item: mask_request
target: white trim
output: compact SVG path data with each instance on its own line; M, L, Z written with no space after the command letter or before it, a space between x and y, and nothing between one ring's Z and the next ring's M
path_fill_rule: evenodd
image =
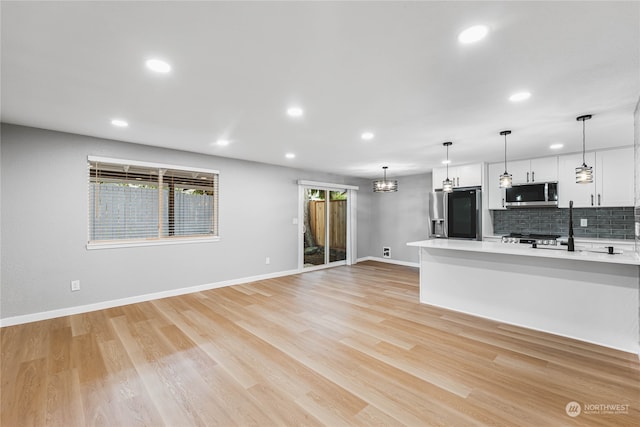
M298 268L305 271L311 271L312 267L304 267L304 218L305 188L320 189L320 190L331 191L338 189L347 191L347 222L346 237L347 241L345 265L352 265L355 261L357 243L356 236L357 219L356 208L356 191L358 187L354 186L303 180L298 180L298 220L299 224L298 229ZM329 242L330 223L330 219L329 215L331 202L330 197L326 197L325 224L325 242ZM325 251L325 265L331 266L329 260L330 254Z
M148 301L198 292L230 286L298 274L323 269L345 265L345 261L340 261L320 266L289 270L217 282L185 288L181 288L102 302L35 313L4 318L0 318L0 327L5 327L83 313ZM413 263L373 257L365 257L357 260L358 262L367 261L375 261L414 267L418 267L418 263Z
M347 254L348 260L347 264L350 265L357 263L357 192L353 190L348 190L348 195L347 202L349 218L347 224Z
M342 184L329 183L304 180L298 180L298 184L303 186L307 186L315 188L322 187L329 189L340 189L355 190L359 190L359 187L357 186Z
M205 236L201 237L182 237L157 238L146 240L117 240L109 241L89 241L86 246L86 250L109 249L134 247L200 243L206 243L215 242L220 240L220 236ZM88 162L99 162L124 165L146 167L157 169L172 169L193 172L209 173L217 175L218 181L220 174L218 170L157 163L146 162L88 155L87 158ZM158 209L162 210L162 172L158 176L159 181L158 192ZM92 234L88 223L88 235ZM159 227L162 228L162 221L159 221ZM219 210L219 206L215 206L215 210ZM158 212L160 218L163 212ZM159 235L163 231L160 228ZM219 224L216 225L219 231Z
M125 165L136 166L163 169L176 169L193 172L198 172L218 174L219 176L219 171L205 168L198 168L176 165L138 161L132 160L120 159L96 156L88 156L88 161L90 161Z
M358 257L357 262L372 261L398 265L419 268L421 263L417 262L410 262L398 260L368 256L367 257L359 258Z
M10 326L38 321L51 319L59 317L84 313L137 303L209 290L219 288L275 278L297 274L302 272L296 269L254 276L217 282L185 288L181 288L136 296L102 302L35 313L4 318L0 319L0 327Z
M324 219L325 228L324 245L324 263L325 265L330 263L331 250L331 246L332 242L330 237L331 227L331 218L330 214L332 209L331 206L331 199L330 195L331 191L325 191L325 198L324 202L325 206Z
M113 243L109 242L103 242L97 243L93 242L87 243L86 248L88 250L113 249L118 248L138 247L147 246L173 245L178 244L207 243L220 241L220 237L207 237L205 238L165 238L153 240L135 241L125 242L116 240Z
M298 261L297 265L299 270L302 270L304 262L304 226L305 228L304 219L304 187L300 185L298 187L298 225L297 229L298 235Z

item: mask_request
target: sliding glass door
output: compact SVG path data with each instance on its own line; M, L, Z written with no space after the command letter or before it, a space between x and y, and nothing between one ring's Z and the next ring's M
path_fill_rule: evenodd
M345 189L334 190L326 188L303 187L303 243L302 247L303 253L303 267L307 268L345 262L347 259L349 212L348 196L349 192Z

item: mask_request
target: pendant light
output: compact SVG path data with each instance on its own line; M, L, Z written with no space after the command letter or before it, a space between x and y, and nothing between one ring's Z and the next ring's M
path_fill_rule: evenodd
M576 118L577 121L582 121L583 127L583 148L582 152L583 156L583 164L575 169L576 179L576 183L582 184L586 184L593 183L593 168L586 165L585 156L585 121L591 119L593 115L583 115Z
M387 180L386 174L387 166L383 166L384 176L382 180L377 180L373 181L373 192L396 192L398 189L398 180Z
M452 192L453 190L453 184L452 180L450 180L448 175L449 163L449 159L448 155L449 151L449 146L451 146L453 142L444 142L443 145L446 146L447 155L446 158L446 178L442 183L442 188L443 192Z
M499 182L499 188L512 188L512 175L507 173L507 150L506 152L507 144L507 135L511 134L511 130L504 130L499 133L504 136L504 150L505 154L504 158L505 168L504 174L500 175Z

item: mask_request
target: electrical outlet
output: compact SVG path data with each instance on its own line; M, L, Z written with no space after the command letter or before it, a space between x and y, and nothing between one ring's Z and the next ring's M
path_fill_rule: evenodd
M390 247L383 247L383 258L390 258Z
M580 221L580 226L583 227L587 227L588 224L588 220L585 218L581 218Z
M74 280L72 281L71 282L71 291L79 291L80 289L80 281L78 280Z
M265 262L266 265L269 265L270 263L270 257L266 257Z

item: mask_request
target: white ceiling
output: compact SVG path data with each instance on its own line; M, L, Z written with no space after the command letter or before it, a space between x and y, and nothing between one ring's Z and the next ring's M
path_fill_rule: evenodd
M513 130L508 140L509 159L554 155L548 145L561 141L565 145L561 153L581 151L582 129L575 116L590 113L595 117L586 123L588 150L633 144L633 111L640 94L640 2L110 2L2 2L1 119L6 122L132 142L369 178L381 175L381 166L389 165L389 176L425 172L440 164L446 154L441 142L451 140L451 164L503 160L503 129ZM490 26L488 38L470 46L457 43L458 32L477 23ZM171 74L157 75L146 69L143 62L151 57L166 59L172 66ZM284 114L287 107L295 104L305 108L304 117L295 121ZM521 103L510 103L508 96L525 88L533 97ZM109 122L120 117L130 122L128 128L114 128ZM366 129L377 136L367 143L359 138ZM226 148L211 144L221 137L232 141ZM285 159L285 152L295 152L296 159Z

